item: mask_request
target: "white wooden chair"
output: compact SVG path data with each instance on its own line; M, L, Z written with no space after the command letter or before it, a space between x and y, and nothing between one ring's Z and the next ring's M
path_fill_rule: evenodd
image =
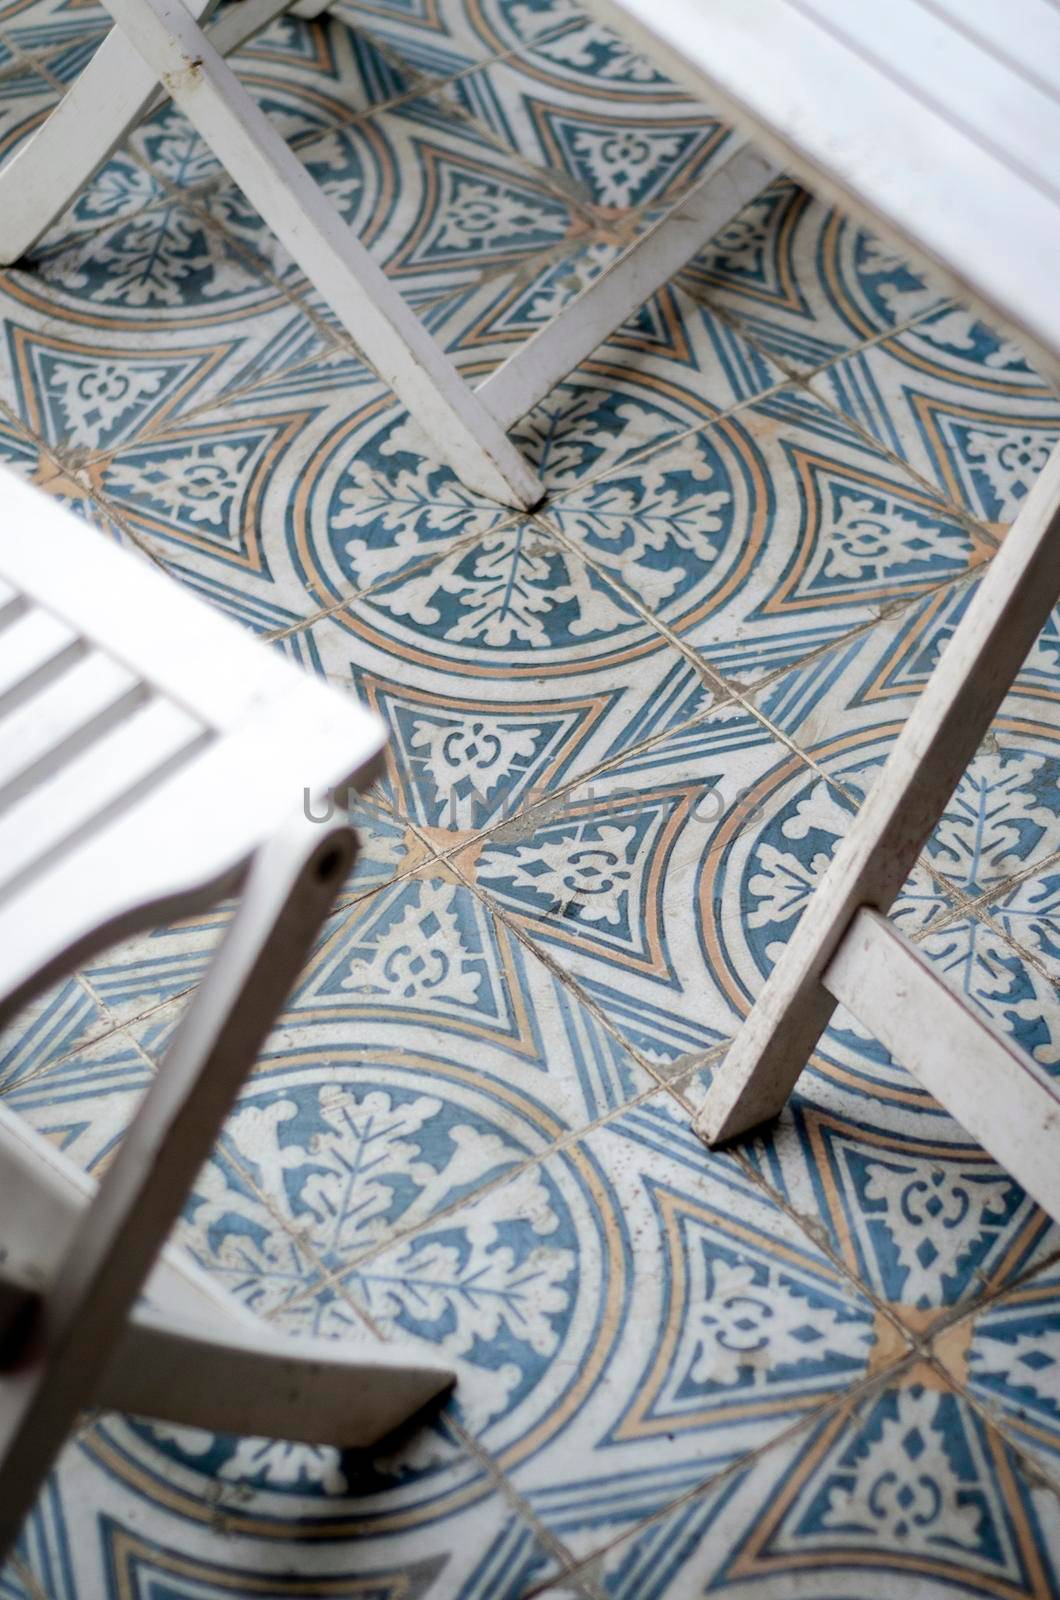
M0 1023L38 990L98 948L129 932L202 909L220 896L241 891L233 922L99 1187L0 1103L0 1554L11 1543L78 1411L91 1403L217 1430L350 1446L371 1444L449 1386L454 1375L440 1363L320 1340L284 1339L250 1315L165 1239L351 862L355 838L345 822L314 823L306 815L330 789L369 778L382 751L382 728L356 705L308 677L5 470L0 478Z
M207 33L200 24L212 0L103 0L117 25L55 111L0 171L0 264L14 262L34 244L163 91L179 106L333 311L368 360L422 427L439 455L470 488L501 503L528 509L542 501L543 487L506 432L717 233L774 175L760 154L734 138L726 163L689 191L606 271L473 391L409 307L225 62L224 56L286 9L290 0L240 0ZM302 0L293 11L304 19L326 11L328 0Z
M589 0L590 7L724 110L787 169L911 253L925 257L992 320L1010 328L1055 379L1060 366L1060 9L1048 0L889 0L885 6L825 0ZM840 1001L901 1061L1055 1218L1060 1219L1060 1079L1049 1084L1006 1039L949 987L886 916L1060 592L1060 447L1026 499L895 746L711 1086L697 1126L711 1144L731 1139L777 1114Z

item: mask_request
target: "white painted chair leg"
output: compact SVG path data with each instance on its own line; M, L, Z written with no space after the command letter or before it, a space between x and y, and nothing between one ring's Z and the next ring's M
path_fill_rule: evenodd
M231 1102L256 1055L353 858L353 835L347 827L323 828L299 818L265 847L256 859L229 931L177 1032L172 1045L91 1205L73 1236L52 1288L40 1300L38 1317L28 1333L17 1360L0 1382L0 1555L9 1547L76 1415L96 1393L136 1297L198 1171L210 1152Z
M1044 468L919 699L880 776L816 890L796 930L724 1060L697 1119L697 1130L712 1144L731 1139L778 1114L835 1009L836 1000L822 984L822 975L857 911L863 905L887 913L1054 605L1060 585L1060 446Z
M187 1319L136 1307L122 1335L114 1358L102 1375L93 1402L100 1406L213 1431L367 1449L453 1385L455 1373L438 1360L410 1360L408 1353L375 1344L284 1336L263 1322L255 1327Z
M270 227L335 312L374 368L422 426L440 455L471 489L502 503L530 509L544 494L534 473L322 191L242 85L179 0L106 0L108 10Z
M476 393L504 428L521 418L572 371L640 306L687 264L776 174L776 170L751 145L739 144L724 165L693 186L649 232L635 241L606 271L477 387Z
M205 1429L366 1449L453 1383L454 1371L441 1361L410 1356L372 1342L354 1343L286 1336L264 1323L230 1295L184 1251L166 1243L153 1266L143 1291L149 1304L134 1306L91 1400L93 1404ZM3 1174L4 1260L0 1270L0 1350L16 1336L25 1316L56 1281L76 1230L96 1195L97 1184L49 1142L0 1104L0 1170Z
M48 118L0 169L0 265L9 265L26 255L73 201L141 118L166 96L160 92L157 76L118 29L111 30L79 77ZM222 55L233 51L287 8L287 0L240 0L207 34ZM218 0L189 0L189 10L194 17L206 17Z
M897 1058L1050 1215L1060 1221L1060 1167L1056 1161L1060 1126L1060 1091L1039 1078L1015 1043L948 985L929 958L878 911L860 908L822 977L823 986Z

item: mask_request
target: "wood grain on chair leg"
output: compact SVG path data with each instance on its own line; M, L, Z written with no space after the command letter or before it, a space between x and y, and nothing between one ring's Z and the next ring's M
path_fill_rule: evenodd
M1055 603L1060 584L1060 446L1040 474L912 712L884 768L809 903L791 939L717 1073L695 1126L711 1144L732 1138L778 1114L836 1007L820 978L860 906L888 911Z

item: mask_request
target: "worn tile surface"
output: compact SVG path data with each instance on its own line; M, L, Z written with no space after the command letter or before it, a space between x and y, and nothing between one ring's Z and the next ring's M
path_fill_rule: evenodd
M0 1582L10 1600L208 1600L358 1595L383 1600L693 1600L874 1600L1060 1596L1060 1228L842 1011L776 1125L732 1152L708 1154L690 1128L697 1105L1060 432L1060 402L1018 349L950 299L946 287L784 178L769 186L710 247L512 429L548 490L532 516L478 499L446 470L181 114L164 105L144 122L24 260L0 275L0 460L301 664L375 709L391 735L385 770L355 814L363 853L187 1204L178 1235L206 1273L280 1330L443 1351L460 1382L442 1411L372 1455L232 1438L109 1415L88 1416L63 1452ZM326 20L280 19L234 57L238 72L471 382L489 373L726 153L726 126L568 0L342 0ZM1060 1071L1060 622L1045 629L896 904L893 915L948 976L1052 1078ZM42 996L0 1034L0 1096L92 1174L103 1172L228 922L226 907L106 950ZM0 157L18 148L89 59L109 21L92 0L6 0L0 7Z

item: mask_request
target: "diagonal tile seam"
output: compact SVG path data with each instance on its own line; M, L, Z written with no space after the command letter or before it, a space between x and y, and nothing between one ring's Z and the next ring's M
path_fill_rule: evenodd
M912 1329L894 1312L893 1303L883 1298L867 1279L863 1279L831 1244L825 1230L814 1215L801 1213L744 1154L739 1145L728 1145L725 1152L735 1160L752 1183L813 1241L889 1322L912 1348L925 1357L929 1354L933 1340L957 1323L974 1316L985 1306L1014 1292L1060 1261L1060 1248L1003 1282L984 1278L982 1290L972 1300L949 1306L940 1306L931 1321L922 1329ZM668 1092L689 1116L693 1129L709 1156L711 1148L694 1127L696 1108L683 1091L692 1078L690 1073L682 1083L667 1084ZM728 1040L713 1053L723 1056L732 1041Z
M821 779L856 804L856 796L822 767L813 753L805 750L761 709L756 699L765 684L793 669L790 665L775 672L754 685L746 687L731 683L722 676L676 633L646 608L636 595L622 584L622 594L635 606L646 622L653 626L699 671L711 692L725 695L722 703L737 704L769 732L771 736L816 771ZM807 661L838 648L924 600L927 596L968 580L969 574L955 580L949 579L883 609L873 622L861 625L806 657ZM578 555L602 577L613 583L615 579L593 561L590 554L581 550L559 528L551 528L554 537L574 554ZM945 890L947 898L953 898L953 888L936 870L928 857L922 854L917 863ZM715 708L703 715L708 717Z
M898 1356L886 1367L874 1372L851 1384L844 1393L803 1414L779 1433L707 1477L699 1484L685 1491L637 1523L606 1541L590 1554L579 1559L569 1574L574 1581L590 1586L582 1589L588 1600L607 1600L607 1594L597 1584L594 1569L599 1566L602 1557L625 1544L651 1527L657 1525L682 1507L693 1504L736 1476L747 1471L772 1452L845 1410L853 1411L905 1372L913 1370L922 1358L915 1355ZM543 1586L537 1590L545 1600L548 1592Z
M165 563L126 522L123 516L97 493L91 485L78 477L78 469L71 467L55 447L42 436L30 430L23 421L4 401L0 399L0 413L15 434L38 454L38 467L31 480L48 493L54 481L72 478L83 491L82 498L88 500L109 520L113 523L143 557L161 571L169 573ZM53 469L45 476L41 475L41 466L45 462ZM4 275L0 271L0 283Z
M353 1251L340 1267L329 1268L311 1248L306 1251L318 1269L319 1276L267 1315L270 1320L275 1320L317 1297L324 1288L337 1294L358 1318L380 1340L387 1342L368 1312L360 1308L346 1287L346 1281L377 1259L393 1249L437 1228L466 1208L477 1205L483 1200L575 1146L593 1133L625 1115L632 1109L660 1096L660 1084L651 1082L646 1088L587 1122L568 1129L554 1139L542 1150L512 1163L469 1193L449 1201L425 1218L406 1227L397 1227L379 1242ZM279 1216L236 1159L235 1164L252 1185L286 1234L302 1246L302 1235Z
M961 1397L978 1416L1009 1445L1016 1457L1018 1471L1029 1487L1046 1489L1057 1501L1056 1514L1060 1518L1060 1465L1055 1470L1055 1475L1047 1471L1040 1462L1029 1456L1026 1443L1000 1407L996 1411L978 1397L935 1353L929 1351L924 1358L952 1390Z
M79 456L80 464L95 467L135 444L164 436L167 432L227 406L251 398L260 389L266 389L301 372L310 371L328 358L339 355L354 358L377 383L389 388L368 363L356 341L340 326L322 317L306 302L313 285L284 285L281 290L294 309L304 316L323 342L322 349L242 385L232 387L163 421L152 422L118 445ZM505 265L484 269L473 283L448 288L431 298L417 299L414 310L421 320L445 304L509 276L512 268ZM527 258L528 262L554 263L576 255L585 241L578 239L561 242ZM224 235L225 242L248 248L229 234L224 224L210 217L211 230ZM267 271L266 264L254 254L255 270ZM495 504L483 499L484 507ZM182 192L174 189L174 198ZM273 287L280 287L270 278Z
M384 1344L390 1343L368 1312L361 1309L349 1293L343 1280L352 1277L359 1268L384 1255L400 1243L409 1241L439 1226L448 1217L511 1183L600 1128L618 1120L633 1108L659 1098L660 1090L656 1085L580 1128L570 1130L546 1150L507 1170L473 1193L440 1209L429 1218L403 1231L399 1230L377 1245L358 1255L352 1255L339 1272L328 1272L268 1315L274 1320L328 1288L342 1299L359 1322ZM805 1219L789 1206L783 1206L785 1214L831 1263L845 1281L850 1284L889 1321L909 1354L896 1357L888 1368L888 1372L915 1359L920 1352L917 1340L892 1313L886 1302L881 1302L871 1295L830 1247L807 1228ZM844 1402L847 1396L811 1407L795 1426L800 1427ZM469 1447L484 1461L491 1460L489 1453L471 1438L454 1419L447 1419L447 1425L459 1432ZM745 1176L754 1179L754 1186L771 1200L775 1198L750 1167L745 1169ZM877 1374L851 1386L851 1392L876 1381ZM497 1462L493 1468L499 1479L504 1477L504 1468ZM684 1492L679 1501L699 1492L706 1484L701 1484L697 1490ZM740 1460L746 1462L759 1452L753 1451ZM711 1152L704 1148L705 1157L709 1160Z
M747 330L730 308L715 303L707 296L696 293L686 285L687 292L702 303L750 344L759 355L781 368L788 376L789 382L805 392L812 400L861 437L867 446L887 459L893 469L911 478L958 521L964 528L996 551L1003 541L998 536L994 525L972 515L968 508L951 499L943 488L924 474L856 420L845 413L824 393L813 387L814 381L833 368L890 340L896 339L958 302L950 301L941 306L929 307L893 327L870 336L806 371L791 368L778 356L767 349L753 331Z

